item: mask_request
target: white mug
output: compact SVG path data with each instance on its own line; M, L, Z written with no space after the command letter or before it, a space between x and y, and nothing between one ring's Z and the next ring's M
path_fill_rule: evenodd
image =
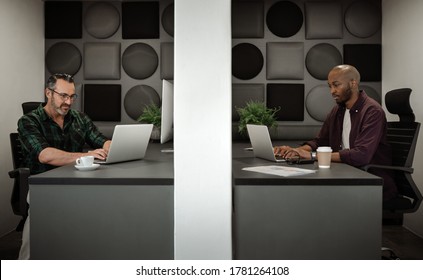
M82 157L81 157L77 159L76 160L76 164L80 166L83 166L88 167L93 165L94 161L94 156L84 156Z

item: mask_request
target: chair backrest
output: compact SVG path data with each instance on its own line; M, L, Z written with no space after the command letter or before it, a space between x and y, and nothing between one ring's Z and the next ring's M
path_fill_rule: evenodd
M37 108L41 104L43 104L43 102L32 101L30 102L26 102L22 103L23 114L26 114Z
M399 115L399 121L392 121L387 123L387 137L392 149L392 165L394 166L403 168L403 170L395 170L395 181L400 196L404 196L412 199L411 208L409 205L408 209L401 209L402 212L413 212L417 210L422 200L422 196L418 188L411 177L413 170L413 163L416 146L420 128L420 123L415 122L415 116L409 102L409 98L412 90L408 88L403 88L390 91L385 95L385 105L390 113Z

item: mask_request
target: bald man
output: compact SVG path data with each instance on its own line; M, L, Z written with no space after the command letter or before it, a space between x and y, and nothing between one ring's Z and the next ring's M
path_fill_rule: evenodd
M289 157L291 150L299 153L302 158L311 159L316 159L315 151L320 146L330 146L333 151L331 157L332 162L342 162L356 167L360 167L370 164L392 165L391 155L392 156L391 148L387 141L386 136L387 129L386 118L384 111L380 104L368 96L363 90L359 90L360 75L357 69L350 65L337 65L328 73L328 83L331 95L337 104L333 108L328 115L315 139L306 142L301 146L297 148L286 146L275 147L275 154ZM397 189L390 173L383 170L373 170L370 172L384 179L383 196L384 201L390 200L397 195Z

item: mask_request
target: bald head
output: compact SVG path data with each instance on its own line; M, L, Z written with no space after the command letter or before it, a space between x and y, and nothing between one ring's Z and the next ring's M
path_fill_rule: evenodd
M341 75L346 79L349 81L356 81L357 85L360 83L360 74L357 69L353 66L349 65L337 65L331 70L329 74L334 73Z

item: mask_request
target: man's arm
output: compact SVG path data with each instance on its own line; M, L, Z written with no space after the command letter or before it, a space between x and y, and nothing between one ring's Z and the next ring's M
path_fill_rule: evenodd
M102 148L86 152L88 153L74 152L68 152L55 148L50 147L43 149L40 153L38 157L40 163L47 164L55 166L61 166L73 163L77 160L76 159L82 156L89 156L91 155L98 159L103 160L107 157L108 149L106 150ZM111 141L108 141L103 145L106 146L106 143ZM110 146L110 143L107 145Z

